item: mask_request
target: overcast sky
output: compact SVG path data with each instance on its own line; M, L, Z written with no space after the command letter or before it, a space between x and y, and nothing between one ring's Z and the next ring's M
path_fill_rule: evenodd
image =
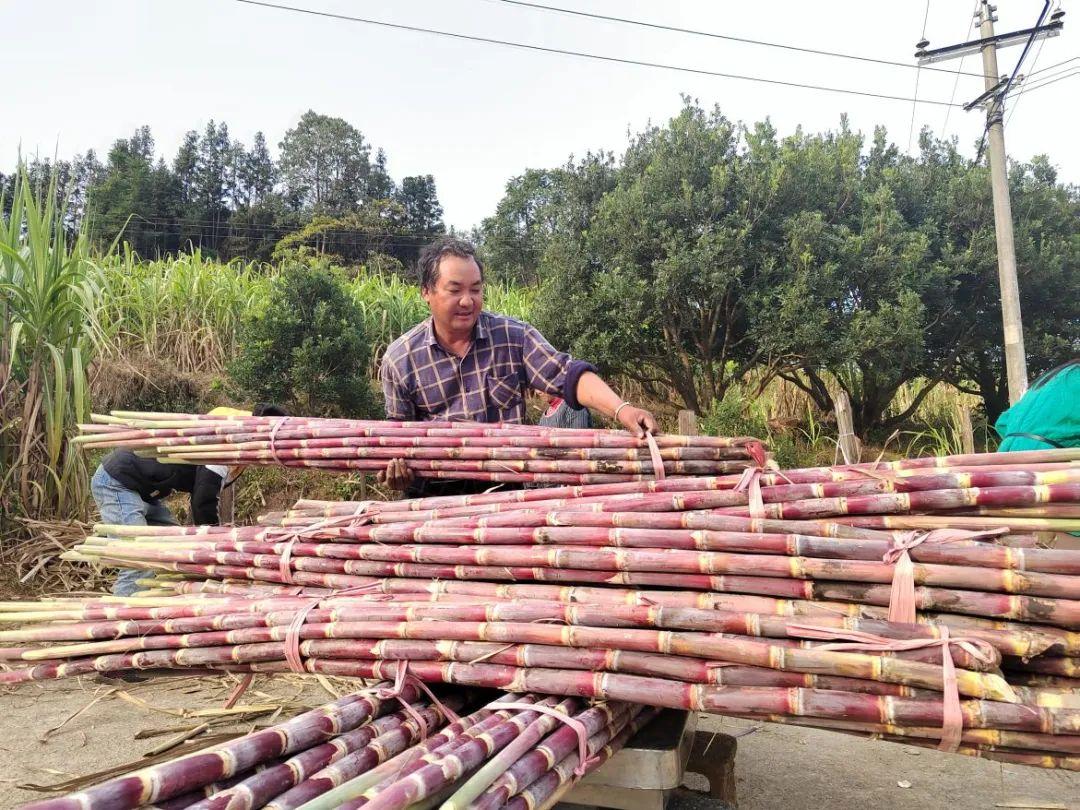
M387 152L392 176L433 173L449 224L468 227L492 212L508 179L530 167L550 167L591 149L623 150L630 132L675 115L683 92L745 123L770 117L782 135L801 125L811 132L835 126L845 111L854 127L868 134L880 123L902 149L908 148L912 103L796 89L486 45L246 5L230 0L12 0L0 3L0 71L6 86L0 109L0 166L8 170L19 152L67 156L93 148L103 155L113 140L146 123L169 161L185 131L225 119L233 137L247 142L261 128L273 147L306 109L345 118ZM513 7L497 0L281 0L295 6L604 55L912 97L917 72ZM926 0L722 2L710 0L537 0L545 3L689 28L908 62L922 33ZM1046 152L1068 182L1080 181L1078 77L1023 96L1005 134L1010 156L1022 160ZM967 39L974 0L931 0L925 33L933 48ZM914 123L957 138L970 155L984 123L981 112L947 109L919 103ZM1080 54L1079 14L1038 52L1037 70ZM998 0L999 32L1031 26L1042 8L1039 0ZM924 71L919 75L918 98L947 102L953 94L954 76ZM956 102L971 100L983 89L980 77L960 76ZM1010 71L1022 48L1000 51L1001 72ZM982 70L977 55L963 61L964 71Z

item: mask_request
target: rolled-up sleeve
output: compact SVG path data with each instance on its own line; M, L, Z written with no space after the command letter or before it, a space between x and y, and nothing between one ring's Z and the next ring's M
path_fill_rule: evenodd
M590 364L574 359L567 353L556 350L536 328L530 325L526 325L523 337L523 357L526 382L529 387L542 392L561 397L573 408L579 407L576 391L578 381L583 373L597 369Z
M401 380L400 374L389 357L384 355L380 368L379 376L384 399L384 407L387 420L399 421L412 421L416 419L416 406Z

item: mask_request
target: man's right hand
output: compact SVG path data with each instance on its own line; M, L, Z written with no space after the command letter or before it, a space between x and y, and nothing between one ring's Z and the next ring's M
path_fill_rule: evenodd
M396 459L391 461L383 471L379 471L376 475L376 480L380 483L385 484L394 491L403 491L411 484L415 477L413 472L407 465L404 459Z

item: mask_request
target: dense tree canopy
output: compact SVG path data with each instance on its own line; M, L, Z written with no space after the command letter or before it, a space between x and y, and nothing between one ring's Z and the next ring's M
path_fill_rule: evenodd
M553 168L530 168L510 180L494 212L475 231L490 274L495 280L542 287L535 318L551 340L615 373L632 376L659 399L673 396L695 410L708 411L735 382L781 377L804 389L823 410L839 388L848 392L860 433L899 424L942 381L982 397L991 421L1007 404L993 211L988 171L962 155L956 144L922 133L917 154L905 154L879 129L867 138L842 119L832 132L779 134L768 121L746 126L689 101L675 118L635 135L622 156L592 152ZM158 157L147 126L116 142L102 161L91 152L70 161L35 160L26 167L31 183L44 188L52 175L72 193L66 216L71 228L86 220L104 245L119 233L145 257L195 247L223 257L278 259L315 254L400 272L411 265L422 245L445 230L434 177L428 173L391 179L387 156L347 121L309 111L282 137L276 161L262 132L248 146L232 138L224 121L188 133L169 164ZM1031 376L1080 353L1080 189L1060 183L1047 157L1009 167L1026 348ZM901 387L913 391L909 409L898 411L892 406ZM10 179L0 174L0 199L9 198Z
M551 171L531 171L511 181L495 215L482 226L486 256L513 278L541 277L546 288L539 305L538 324L552 339L612 371L637 377L657 394L673 390L688 407L705 411L752 369L782 376L806 390L823 409L831 409L831 394L838 386L849 394L860 433L902 422L941 381L981 395L991 419L1007 405L992 205L988 172L959 155L956 145L922 134L918 156L904 155L877 129L869 143L844 122L833 132L779 136L767 121L748 128L689 102L679 116L636 136L618 164L592 158ZM1046 158L1011 167L1012 195L1029 366L1033 375L1080 352L1080 189L1059 185ZM899 388L915 385L912 406L901 413L888 410Z
M102 245L120 235L141 255L149 257L196 247L223 258L242 257L269 260L275 251L302 244L349 262L376 252L394 259L388 266L404 267L413 261L422 245L445 230L433 175L406 176L399 187L389 175L385 150L375 149L358 129L344 120L309 111L283 136L276 161L262 132L255 132L250 147L231 137L227 123L211 121L201 131L189 130L169 163L158 157L149 127L140 127L131 137L115 141L102 166L93 151L69 161L31 160L26 166L31 183L44 189L55 172L59 197L68 202L67 216L72 229L85 220ZM314 230L324 236L333 229L335 239L307 239ZM0 172L0 193L11 185L11 178Z

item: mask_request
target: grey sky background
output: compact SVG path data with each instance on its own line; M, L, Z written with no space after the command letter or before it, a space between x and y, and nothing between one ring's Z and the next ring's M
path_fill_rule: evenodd
M248 142L260 128L273 148L307 108L345 118L387 152L392 176L433 173L448 224L467 228L493 212L507 181L527 168L551 167L591 149L624 150L628 134L677 113L682 92L745 123L769 117L783 136L799 125L810 132L835 127L845 111L853 127L869 136L879 123L902 149L908 149L912 103L781 87L471 43L217 0L38 0L0 3L0 70L7 80L0 108L0 167L9 171L18 153L67 156L93 148L103 157L112 141L150 124L160 153L170 161L186 129L202 129L210 119L227 121L232 137ZM493 0L293 0L292 5L395 22L600 54L911 97L917 72L518 8ZM926 0L737 3L702 0L539 0L553 5L710 31L909 62L922 32ZM1080 182L1080 154L1076 136L1080 76L1022 96L1005 132L1010 157L1022 160L1046 152L1067 182ZM955 137L969 156L983 128L982 112L947 108L918 103L914 131L925 125ZM975 0L931 0L925 34L934 48L966 39ZM1080 15L1066 16L1065 33L1033 48L1037 70L1080 54ZM1031 26L1042 8L1039 0L998 0L999 32ZM955 78L923 70L919 77L919 99L949 101ZM982 91L981 78L960 75L955 100L968 102ZM1010 71L1022 48L1001 50L1000 71ZM981 71L978 55L964 60L964 71Z

